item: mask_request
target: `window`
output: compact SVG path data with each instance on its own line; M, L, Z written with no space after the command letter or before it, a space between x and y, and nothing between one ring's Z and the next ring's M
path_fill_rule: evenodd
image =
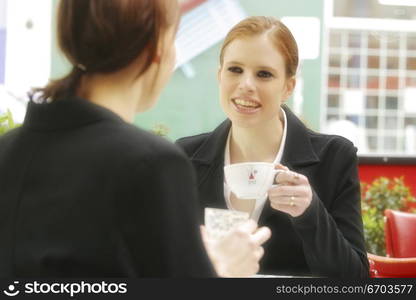
M416 21L387 19L379 20L374 17L380 17L383 10L370 11L367 16L375 19L366 18L353 14L357 12L353 3L360 3L361 10L364 2L374 8L378 1L343 1L335 0L335 5L342 3L343 5L334 7L333 12L335 16L330 18L326 43L328 58L324 66L326 81L323 91L325 116L322 120L322 127L323 131L331 126L331 122L347 120L355 125L360 139L357 146L360 153L371 154L416 154L416 36ZM406 9L406 14L416 13L416 7L411 7Z

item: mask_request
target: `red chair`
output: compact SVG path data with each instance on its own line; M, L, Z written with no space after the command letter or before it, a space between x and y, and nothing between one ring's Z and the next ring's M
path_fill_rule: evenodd
M416 214L397 211L386 209L384 214L385 214L386 223L385 224L385 230L386 252L388 257L403 258L416 257Z
M370 277L375 278L416 278L416 257L412 258L394 258L378 256L373 254L367 253L370 266Z

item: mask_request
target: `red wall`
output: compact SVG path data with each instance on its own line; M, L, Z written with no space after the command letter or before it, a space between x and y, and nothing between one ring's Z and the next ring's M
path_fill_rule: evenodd
M359 172L360 180L367 183L371 183L375 178L382 176L389 178L399 177L403 176L405 184L410 187L412 195L416 196L416 165L387 164L359 164Z

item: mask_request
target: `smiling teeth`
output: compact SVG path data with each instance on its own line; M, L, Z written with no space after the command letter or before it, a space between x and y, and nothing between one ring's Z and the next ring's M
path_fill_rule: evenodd
M240 99L236 99L234 100L236 104L248 107L254 107L254 108L259 106L258 104L253 102Z

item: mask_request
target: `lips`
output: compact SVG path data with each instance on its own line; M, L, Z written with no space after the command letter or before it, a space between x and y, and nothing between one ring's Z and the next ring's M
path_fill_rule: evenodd
M237 98L232 98L232 102L234 107L238 112L243 113L254 113L258 111L261 107L262 105L257 101L252 99L236 97Z

